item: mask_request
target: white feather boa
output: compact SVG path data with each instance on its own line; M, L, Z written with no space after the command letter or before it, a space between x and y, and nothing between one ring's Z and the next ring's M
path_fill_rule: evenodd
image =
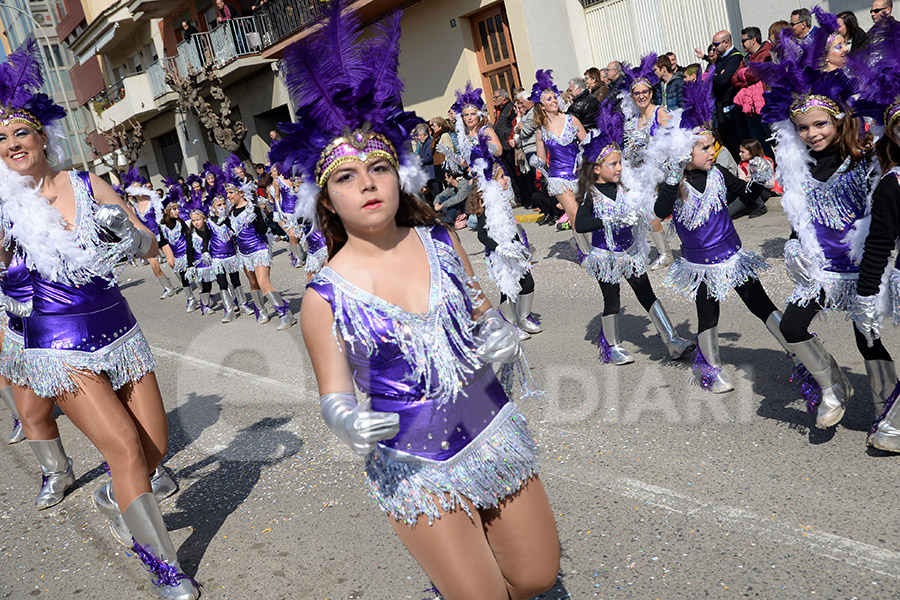
M421 194L421 190L427 184L428 178L423 168L419 156L406 152L402 152L399 158L399 167L398 172L401 189L408 194L417 196Z
M135 184L125 189L126 193L132 196L136 197L140 196L149 198L148 211L152 209L155 211L155 219L157 224L161 223L163 215L163 207L161 197L155 190L147 188L143 186ZM146 215L145 211L141 216Z
M4 245L23 255L26 266L30 269L38 271L45 279L72 285L89 282L92 277L109 277L93 253L81 246L74 231L67 230L62 216L40 193L32 178L23 176L13 171L0 161L0 220L2 224Z
M318 230L319 226L316 215L316 207L317 199L321 189L318 185L316 185L311 177L304 178L296 194L297 198L294 211L293 216L298 223L308 223L312 225L313 230Z
M478 188L482 195L485 213L485 221L488 234L497 244L496 250L492 252L486 261L491 275L501 292L515 302L521 289L519 281L530 269L530 253L523 243L516 238L517 228L503 183L494 179L487 179L484 174L486 163L483 159L478 159L472 166Z

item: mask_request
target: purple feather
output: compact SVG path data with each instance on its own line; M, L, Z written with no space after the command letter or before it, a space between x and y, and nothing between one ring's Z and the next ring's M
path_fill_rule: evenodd
M403 83L398 74L402 13L398 11L391 16L372 27L374 35L368 46L367 53L373 63L371 70L370 79L376 83L376 100L382 101L388 99L399 98L403 87Z
M682 114L680 127L688 131L701 126L710 128L715 110L715 101L712 90L713 77L709 77L698 77L695 81L684 83L683 92L684 108Z
M632 86L637 79L647 79L650 83L651 89L659 80L653 69L659 56L655 53L651 53L642 57L640 64L636 67L632 67L626 63L622 64L624 89L630 91Z
M223 166L223 170L227 181L239 185L243 182L237 178L236 169L240 168L246 170L246 168L242 160L235 154L231 154L226 160Z
M612 362L612 357L611 346L605 336L602 326L599 335L598 333L597 344L600 350L600 359L604 364L608 364Z
M0 102L8 113L16 109L24 109L33 114L41 124L48 125L64 117L66 110L40 91L44 81L41 70L40 49L33 38L10 54L6 63L0 65Z
M140 544L132 537L134 552L144 565L153 577L152 583L158 587L163 586L176 587L182 580L187 579L196 587L201 587L194 579L180 571L177 568L154 555L151 548Z
M457 114L461 114L463 107L470 104L477 107L481 111L485 110L486 105L482 97L482 88L473 88L471 81L467 81L464 91L457 90L455 93L457 99L451 107Z
M140 174L138 167L132 165L122 176L122 180L123 188L127 189L133 185L143 185L147 183L147 179Z
M790 378L790 382L795 383L800 386L801 394L806 403L808 412L814 416L817 412L817 408L821 401L821 388L808 370L799 362L792 371Z
M496 157L491 153L489 146L489 138L485 134L480 132L478 135L478 143L472 147L469 162L474 165L477 160L482 159L486 162L483 171L484 178L490 181L493 178L495 164L500 164Z
M694 372L699 376L699 382L702 387L707 390L711 389L722 370L709 363L703 354L698 344L694 354L693 367Z
M549 90L553 91L556 96L560 96L561 92L555 85L552 78L552 70L539 70L535 74L536 81L533 85L531 94L529 98L530 101L536 103L540 103L543 92Z
M885 108L900 101L900 78L896 67L900 64L900 22L893 19L880 19L878 23L870 32L870 41L860 56L852 54L848 57L848 69L852 74L861 97L854 105L854 111L861 115L873 117L878 123L883 123Z
M595 131L589 142L584 146L583 157L590 162L595 162L604 148L611 145L621 148L623 144L625 116L617 107L617 103L611 98L607 98L599 106L595 123Z
M875 433L879 425L885 418L900 394L900 381L898 381L888 399L885 401L883 409L881 413L877 418L870 429L870 433Z

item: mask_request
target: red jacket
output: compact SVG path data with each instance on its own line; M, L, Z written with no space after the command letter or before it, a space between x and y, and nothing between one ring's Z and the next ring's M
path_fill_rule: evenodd
M745 65L737 70L732 80L733 85L740 86L751 85L756 83L760 80L752 75ZM747 57L747 63L762 62L772 62L771 52L772 46L769 40L765 41L757 52Z

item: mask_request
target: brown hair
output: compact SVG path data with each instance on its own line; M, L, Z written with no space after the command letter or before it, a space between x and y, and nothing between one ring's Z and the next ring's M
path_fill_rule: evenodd
M327 187L321 189L316 199L316 214L326 241L328 256L333 258L338 251L346 244L348 236L339 216L326 208L325 201L328 197ZM432 206L401 190L399 198L399 204L395 217L395 223L399 226L409 227L422 226L432 226L442 224Z
M779 35L782 30L791 26L791 25L788 21L780 20L774 22L769 26L768 33L769 38L774 38L775 41L774 44L777 45L779 41L780 37Z
M536 102L534 105L534 122L535 128L540 128L545 126L548 122L548 118L540 102Z
M675 68L670 58L666 55L660 55L657 59L655 66L658 68L664 69L670 73L675 71Z
M600 70L596 67L591 67L584 72L584 78L590 77L594 79L598 84L602 82L602 75Z
M168 203L163 210L163 214L161 219L164 223L168 224L172 220L178 220L177 212L179 207L177 202L172 201ZM173 219L168 216L173 207L176 211L176 217Z
M482 193L474 185L470 188L471 190L466 202L465 209L465 213L479 217L484 214L484 207Z
M758 140L754 139L748 139L741 142L740 147L747 150L750 154L751 158L756 157L765 157L765 155L761 144Z
M842 158L851 158L851 167L855 167L857 163L870 155L873 149L872 134L867 132L860 136L859 118L854 117L849 108L842 102L837 102L845 116L841 119L834 119L837 132L834 142Z
M900 147L889 135L885 134L875 143L875 153L881 166L882 172L886 172L895 167L900 166Z

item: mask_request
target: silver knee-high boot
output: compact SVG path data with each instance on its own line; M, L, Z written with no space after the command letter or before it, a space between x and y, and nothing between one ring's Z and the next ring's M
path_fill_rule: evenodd
M215 310L212 305L211 294L204 292L200 292L199 296L200 298L200 310L202 315L211 314L215 312Z
M94 505L100 513L108 519L111 533L116 541L126 547L132 547L132 536L123 518L114 493L112 482L108 481L95 490L92 499ZM159 503L171 496L178 490L178 485L161 464L150 477L151 488L154 496Z
M698 334L696 355L694 361L694 371L699 383L703 388L715 393L724 393L732 391L734 387L725 373L720 359L717 327L713 327Z
M524 341L530 339L530 334L518 326L517 311L517 305L508 299L501 302L498 309L501 314L506 321L515 326L518 332L519 341Z
M274 291L266 294L266 297L272 304L279 318L279 324L276 330L286 330L298 322L290 309L289 305L285 302L277 291Z
M222 323L229 323L233 321L241 314L237 311L234 298L232 296L230 291L227 289L221 291L222 302L224 307L224 315L222 319Z
M659 253L658 257L651 262L648 266L648 270L656 270L670 266L674 261L665 232L660 232L650 231L651 241Z
M883 450L893 452L900 452L900 409L897 408L900 404L895 401L900 393L900 386L893 361L871 360L865 362L866 371L871 385L876 418L867 441L868 445Z
M688 340L681 338L672 324L661 302L658 299L651 307L649 314L651 320L658 332L668 351L669 356L671 360L679 359L691 350L695 348L695 344Z
M195 284L193 282L189 282L186 290L185 290L187 298L186 301L186 312L190 313L201 307L200 301L197 297L197 292Z
M66 454L60 438L50 440L28 440L28 444L40 464L42 473L42 487L35 500L35 505L38 510L43 510L59 503L64 499L65 493L75 482L72 461Z
M809 411L816 414L816 426L820 428L827 428L837 424L843 416L849 399L853 392L853 388L846 376L840 368L831 354L826 351L821 341L816 335L810 339L795 343L788 343L789 350L805 368L815 381L820 390L820 398L817 403L814 399L807 398L807 406Z
M295 268L300 268L304 266L306 259L306 253L302 247L298 244L289 244L289 251L291 255L291 265Z
M135 552L148 570L157 595L165 600L194 600L200 597L199 589L194 581L181 570L176 550L170 538L156 499L152 493L144 493L134 499L122 515L124 521L131 533Z
M601 349L601 359L604 363L618 365L626 365L634 362L634 358L621 346L621 339L619 335L619 313L601 316L601 333L598 341Z
M770 314L765 323L766 328L788 354L793 355L792 351L780 330L780 327L783 315L782 311L776 310Z
M160 297L160 301L176 295L176 293L167 275L157 276L158 283L159 282L163 288L163 293Z
M18 411L15 404L13 396L13 388L10 386L0 389L0 395L3 399L11 413L13 420L13 429L11 434L8 438L8 444L14 444L23 441L26 437L23 430Z
M520 294L518 301L515 306L516 318L517 326L522 330L530 334L540 333L542 329L538 322L530 319L534 298L534 292L527 294Z
M253 302L248 299L241 285L234 288L234 297L239 306L242 315L247 316L253 316L257 314L257 310Z
M261 324L269 323L270 317L265 307L264 301L264 297L261 290L251 290L251 296L257 309L257 322Z

